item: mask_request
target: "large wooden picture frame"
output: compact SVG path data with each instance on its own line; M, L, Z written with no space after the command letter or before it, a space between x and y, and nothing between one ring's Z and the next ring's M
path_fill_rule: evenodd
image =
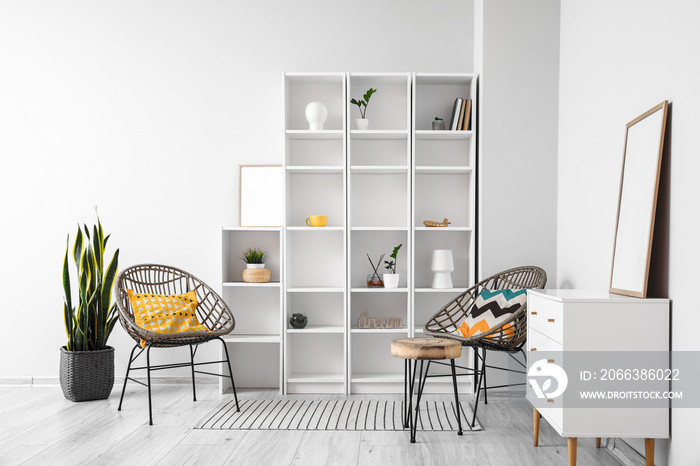
M239 192L239 226L244 227L281 227L284 222L284 171L282 165L240 165Z
M664 101L627 124L626 129L622 166L610 285L610 292L642 298L646 298L657 199L668 105L668 101Z

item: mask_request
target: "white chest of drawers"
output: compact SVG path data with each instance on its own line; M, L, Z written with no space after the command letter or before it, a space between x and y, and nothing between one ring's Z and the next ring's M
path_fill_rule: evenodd
M527 354L528 366L538 359L538 351L561 351L565 358L566 351L670 351L670 308L668 299L639 299L597 291L575 290L528 290ZM569 465L576 465L576 437L630 437L645 438L647 465L653 465L653 438L669 438L669 408L597 408L593 409L557 407L562 406L552 399L552 407L533 409L534 419L534 442L537 447L540 414L561 435L569 439ZM534 405L537 397L532 388L527 384L527 398Z

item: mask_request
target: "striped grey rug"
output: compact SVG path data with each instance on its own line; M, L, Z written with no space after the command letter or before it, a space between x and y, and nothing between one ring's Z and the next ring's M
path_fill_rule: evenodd
M240 412L236 412L235 401L230 401L215 409L195 425L196 429L237 430L333 430L356 431L397 431L404 430L401 421L403 401L385 400L329 400L277 399L275 400L244 400L240 402ZM421 401L420 415L417 426L418 430L431 431L457 431L457 422L454 402L436 401ZM475 431L482 430L477 420L474 428L469 428L472 412L468 405L466 411L464 404L460 403L462 427L464 431Z

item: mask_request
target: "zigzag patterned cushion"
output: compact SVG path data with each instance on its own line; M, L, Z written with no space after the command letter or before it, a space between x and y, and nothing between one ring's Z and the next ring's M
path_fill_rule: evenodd
M209 332L208 328L200 323L195 314L195 310L198 304L196 292L192 291L181 295L161 295L136 293L128 288L127 293L131 303L137 325L147 330L157 333L202 332ZM146 341L141 339L141 346L145 347Z
M521 306L525 305L527 301L526 289L518 290L504 289L506 290L485 290L480 293L474 303L466 319L453 333L466 337L472 337L487 332L492 329L498 327L504 322L511 318L513 314L519 310ZM509 323L504 328L504 333L507 335L514 333Z

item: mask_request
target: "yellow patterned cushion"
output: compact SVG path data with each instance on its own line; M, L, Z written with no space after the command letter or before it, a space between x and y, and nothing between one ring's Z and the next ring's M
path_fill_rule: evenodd
M209 329L200 323L197 318L195 312L198 303L195 290L185 294L173 295L162 295L137 293L129 289L127 291L134 313L135 321L141 328L156 333L169 334L183 332L209 332ZM146 341L141 339L141 346L145 347Z

